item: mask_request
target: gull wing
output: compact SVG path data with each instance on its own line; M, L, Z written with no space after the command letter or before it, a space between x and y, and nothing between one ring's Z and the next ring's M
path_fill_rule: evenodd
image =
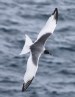
M49 18L47 22L43 28L40 32L37 38L37 40L45 34L49 33L52 34L54 32L58 18L58 9L56 7L54 11L52 14Z
M48 20L45 26L41 31L38 36L37 39L34 44L33 43L30 47L32 55L32 59L35 65L36 64L37 66L39 58L41 54L44 50L45 49L44 46L45 43L48 38L53 32L56 26L56 25L58 18L58 10L56 7L55 9L51 16Z

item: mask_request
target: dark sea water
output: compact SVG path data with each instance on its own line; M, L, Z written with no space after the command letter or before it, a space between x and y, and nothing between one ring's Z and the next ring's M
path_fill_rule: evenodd
M75 97L75 0L0 0L0 97ZM30 86L27 90L26 92L22 93L21 91L23 82L23 78L25 71L26 67L26 63L28 58L26 55L21 57L19 54L21 51L24 44L25 34L27 34L31 37L34 42L38 34L42 28L45 24L47 20L53 11L56 7L58 8L59 12L59 16L58 23L53 35L49 38L46 44L46 48L50 51L52 55L45 55L43 54L40 59L38 71L35 78Z

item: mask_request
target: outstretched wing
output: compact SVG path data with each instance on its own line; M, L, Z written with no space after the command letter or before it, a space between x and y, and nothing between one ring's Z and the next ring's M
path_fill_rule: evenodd
M30 50L31 48L32 57L34 64L38 65L37 64L39 63L37 63L40 56L43 51L44 47L43 47L45 43L48 38L53 32L56 26L57 21L58 17L58 11L56 7L55 9L51 16L47 22L45 26L41 31L38 36L37 39L34 44L31 45Z
M46 35L50 35L54 32L58 18L58 9L56 7L54 11L52 14L49 18L47 22L43 28L40 32L37 38L37 40L41 38L44 34ZM46 34L49 33L51 34Z

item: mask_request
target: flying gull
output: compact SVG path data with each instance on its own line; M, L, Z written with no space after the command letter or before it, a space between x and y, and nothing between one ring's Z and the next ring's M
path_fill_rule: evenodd
M30 39L28 35L25 35L25 44L20 54L21 55L25 54L29 52L30 52L30 55L27 62L27 66L26 71L24 77L24 81L22 89L22 91L26 91L26 90L31 83L35 76L38 68L38 62L40 57L43 52L49 53L48 52L45 48L44 46L46 41L51 34L53 34L54 31L57 23L58 17L58 10L56 7L54 11L52 14L49 18L47 22L43 28L38 35L38 36L35 42L33 43L31 39Z

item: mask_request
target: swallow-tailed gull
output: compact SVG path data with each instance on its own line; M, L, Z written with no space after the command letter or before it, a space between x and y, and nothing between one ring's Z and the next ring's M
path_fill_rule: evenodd
M25 44L20 54L20 55L25 54L29 52L30 52L30 55L27 62L27 66L26 71L24 77L24 81L22 89L22 91L26 91L26 90L31 83L35 76L38 68L38 62L41 55L44 51L46 51L44 46L46 41L51 34L53 34L54 31L57 23L58 17L58 10L56 7L54 11L52 14L49 18L47 22L43 28L38 35L38 36L35 42L33 43L31 39L30 39L28 35L24 35L26 36L25 40L26 38Z

